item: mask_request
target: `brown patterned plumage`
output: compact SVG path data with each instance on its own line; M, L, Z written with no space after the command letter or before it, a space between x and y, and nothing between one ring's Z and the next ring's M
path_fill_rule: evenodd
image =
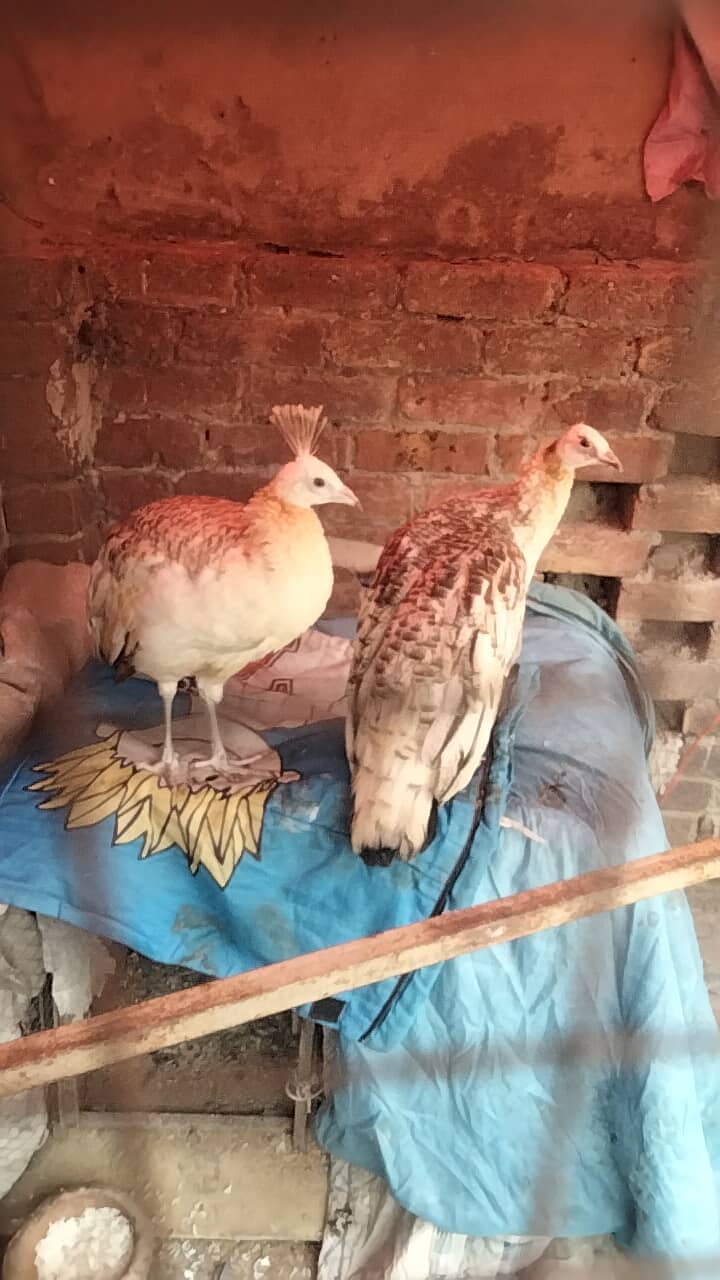
M483 489L468 497L455 498L425 512L390 536L361 609L350 679L346 742L353 787L352 846L370 862L386 862L393 855L409 861L425 846L434 808L447 802L467 785L484 758L509 671L519 651L527 591L539 558L566 508L576 467L599 463L621 466L601 435L580 423L550 447L539 452L514 485Z
M166 498L139 509L111 531L92 571L89 593L89 619L97 653L123 678L136 672L156 681L165 705L166 741L157 770L168 783L186 776L172 747L171 709L179 682L191 677L208 708L212 734L211 760L195 762L196 770L208 768L227 774L229 766L220 736L215 710L229 676L298 638L322 614L333 586L331 557L322 526L312 507L331 502L357 505L357 500L332 469L312 454L321 428L321 410L289 406L274 410L274 417L297 456L245 504L204 496Z

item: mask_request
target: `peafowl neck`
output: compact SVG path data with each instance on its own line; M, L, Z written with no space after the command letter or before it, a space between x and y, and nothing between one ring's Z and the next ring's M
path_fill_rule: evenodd
M532 577L541 555L554 534L566 510L573 486L574 470L564 464L558 455L555 445L539 450L518 480L518 491L516 525L516 536L528 563L528 580Z

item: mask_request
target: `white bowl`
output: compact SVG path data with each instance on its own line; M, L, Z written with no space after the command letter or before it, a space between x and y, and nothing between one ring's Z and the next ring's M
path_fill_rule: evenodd
M107 1268L98 1276L98 1280L147 1280L152 1259L154 1241L149 1221L133 1200L122 1191L104 1187L81 1187L71 1190L63 1191L44 1201L21 1226L12 1239L6 1251L2 1271L2 1280L37 1280L36 1248L53 1224L64 1219L79 1217L87 1209L109 1208L118 1210L128 1220L132 1234L132 1244L127 1257L117 1266Z

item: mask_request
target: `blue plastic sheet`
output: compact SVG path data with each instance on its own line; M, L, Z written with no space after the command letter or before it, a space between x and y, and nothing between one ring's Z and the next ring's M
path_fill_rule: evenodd
M180 816L132 805L138 778L122 757L120 734L158 725L162 711L153 687L137 681L118 686L106 670L92 664L2 778L0 797L0 901L55 916L133 947L151 958L221 976L661 850L667 843L645 765L653 731L651 707L639 685L631 652L610 620L584 598L558 588L533 587L514 702L495 732L489 787L480 806L474 784L441 813L436 840L413 864L369 869L350 852L348 779L339 722L271 734L286 770L297 770L301 779L273 790L253 810L261 859L246 852L230 872L223 859L224 810L185 809ZM399 1202L446 1230L472 1235L582 1235L612 1232L633 1249L681 1257L720 1252L717 1185L720 1156L718 1034L705 989L692 920L684 896L677 893L362 989L306 1012L339 1028L341 1080L317 1118L318 1137L331 1152L384 1176ZM182 844L148 852L163 820L166 836L182 818ZM542 845L498 827L504 811L544 838Z

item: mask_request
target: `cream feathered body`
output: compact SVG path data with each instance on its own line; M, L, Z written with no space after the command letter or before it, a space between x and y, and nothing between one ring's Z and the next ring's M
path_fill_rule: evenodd
M350 678L346 742L353 787L352 847L371 861L387 861L392 854L409 860L425 847L435 806L448 802L466 786L483 761L499 709L506 678L519 653L527 592L541 553L557 528L571 493L575 466L600 462L619 467L618 461L600 434L581 423L548 449L541 450L514 485L488 488L430 509L396 532L385 547L361 610Z
M331 556L321 523L312 507L328 503L358 504L354 493L313 453L324 424L321 408L276 407L271 415L297 456L245 504L207 496L167 498L141 508L110 532L92 572L89 591L89 621L97 654L114 666L119 679L138 673L156 681L165 706L165 741L161 761L151 766L169 785L188 780L188 762L180 762L172 742L172 705L180 680L193 678L210 716L212 756L191 764L208 775L229 774L234 766L225 753L216 713L226 682L233 674L283 648L316 622L327 604L334 583Z
M333 572L329 549L320 520L312 509L295 507L275 495L272 484L243 505L209 497L182 497L160 500L135 513L109 536L93 571L90 593L90 621L98 650L107 662L129 664L134 671L165 685L191 675L198 680L224 684L239 669L284 646L305 631L322 613L332 592Z

